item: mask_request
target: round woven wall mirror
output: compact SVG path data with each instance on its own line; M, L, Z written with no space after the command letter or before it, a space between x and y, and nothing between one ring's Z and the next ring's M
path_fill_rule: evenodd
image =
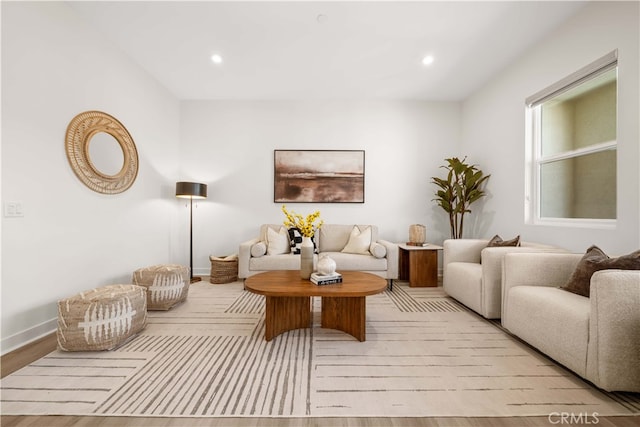
M72 168L77 177L88 187L97 192L105 194L116 194L126 191L136 179L138 170L138 156L135 144L131 136L123 125L116 119L108 114L97 111L88 111L79 114L71 120L67 128L65 145L67 157Z
M108 176L115 176L122 168L124 164L124 153L118 141L110 134L103 132L98 132L93 136L89 142L89 160L98 173L102 173Z

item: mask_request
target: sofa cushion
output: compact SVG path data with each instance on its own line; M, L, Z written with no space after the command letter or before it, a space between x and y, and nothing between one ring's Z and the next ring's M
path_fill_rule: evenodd
M520 237L519 235L512 239L504 241L499 235L496 235L488 242L487 247L497 247L512 246L516 246L514 247L520 246Z
M349 239L350 234L353 228L353 225L333 224L323 224L319 231L319 252L340 252L346 245Z
M327 255L336 262L336 271L344 270L347 271L386 271L388 266L386 258L376 258L370 254L366 255L353 254L341 252L326 252L321 255Z
M584 296L589 297L590 293L590 284L592 275L597 271L609 269L632 270L640 270L640 250L634 252L617 258L611 258L604 253L601 249L594 245L587 249L586 253L579 262L575 270L566 284L564 284L561 288L567 291Z
M370 255L369 249L371 245L371 227L367 227L361 230L358 226L354 226L350 234L349 239L347 243L341 252L346 253L357 254Z
M607 391L625 391L640 392L640 319L640 271L607 270L595 272L592 278L590 303L591 308L589 350L587 360L588 379Z
M249 271L290 270L300 270L300 257L301 256L289 253L288 254L284 254L269 256L265 256L258 258L251 258L249 261Z
M267 255L273 255L286 254L290 252L290 246L289 235L285 228L281 227L278 232L274 231L271 227L267 231Z
M460 302L478 313L482 313L482 265L478 263L460 262L451 262L445 266L443 282L443 288L446 293Z
M589 339L589 327L590 305L589 299L554 287L534 286L515 286L509 289L508 304L505 308L509 321L507 326L509 331L526 341L541 351L583 377L586 372L587 347Z

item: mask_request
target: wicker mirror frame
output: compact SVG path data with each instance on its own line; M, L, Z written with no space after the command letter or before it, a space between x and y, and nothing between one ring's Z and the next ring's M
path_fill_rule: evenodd
M65 145L67 157L72 169L77 177L88 187L92 190L104 194L116 194L126 191L135 181L138 171L138 156L135 144L127 129L114 117L106 113L98 111L86 111L75 116L67 126ZM93 136L102 132L112 136L118 143L123 153L123 163L120 171L113 175L109 175L99 170L91 160L89 152L89 145Z

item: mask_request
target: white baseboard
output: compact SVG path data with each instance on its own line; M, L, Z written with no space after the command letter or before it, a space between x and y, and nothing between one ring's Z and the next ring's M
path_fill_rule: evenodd
M33 327L0 340L0 355L4 355L10 352L26 345L53 332L55 332L57 328L57 318L52 319L44 322ZM199 269L194 268L194 276L208 276L211 271L205 268Z
M202 268L194 268L193 276L209 276L210 274L210 269Z
M1 355L4 355L10 352L26 345L38 339L55 332L57 328L57 318L55 318L44 322L31 328L2 339L0 342Z

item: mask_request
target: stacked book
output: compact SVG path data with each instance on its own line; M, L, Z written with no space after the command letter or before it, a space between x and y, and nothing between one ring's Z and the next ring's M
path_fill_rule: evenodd
M317 285L324 285L331 284L342 283L342 274L335 272L331 274L327 275L321 275L316 272L311 274L310 278L311 282Z

